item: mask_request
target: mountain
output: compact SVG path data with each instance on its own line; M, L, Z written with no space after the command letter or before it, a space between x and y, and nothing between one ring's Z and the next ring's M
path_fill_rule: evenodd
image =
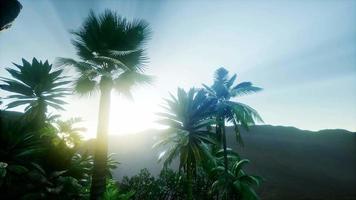
M246 170L257 175L263 176L266 180L258 191L262 198L266 200L276 200L280 199L289 200L317 200L321 199L336 200L356 199L356 133L343 130L324 130L316 132L302 130L292 127L288 127L264 125L250 127L250 132L242 131L245 146L241 147L236 143L232 127L228 128L228 145L241 154L243 158L247 158L251 161ZM158 174L162 166L157 161L157 157L162 150L156 149L152 149L152 145L156 142L159 136L157 131L151 130L145 132L131 135L117 136L110 136L110 152L116 153L115 157L121 163L114 175L119 179L126 175L130 176L138 173L140 169L145 168L149 169L153 174Z

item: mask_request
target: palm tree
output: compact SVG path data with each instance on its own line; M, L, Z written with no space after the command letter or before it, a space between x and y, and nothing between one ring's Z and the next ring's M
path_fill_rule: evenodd
M170 144L168 149L160 159L160 160L165 157L164 165L165 167L171 163L176 157L179 157L179 170L183 169L186 174L188 186L188 200L193 199L192 188L192 175L196 172L197 164L206 159L211 158L207 144L214 144L215 142L211 137L212 133L206 128L212 124L214 120L210 118L211 114L210 112L214 104L206 97L205 92L201 90L191 89L187 92L179 88L177 93L177 97L171 96L171 100L166 100L167 105L166 109L167 113L160 113L158 114L164 118L159 121L160 123L169 127L165 132L163 139L155 145L165 145Z
M144 54L143 46L147 40L150 32L148 25L145 21L139 20L129 22L112 11L106 10L102 15L97 16L91 11L80 29L74 32L75 38L72 42L76 49L80 60L76 60L68 58L58 58L58 65L68 65L72 66L80 73L75 83L75 91L81 95L90 94L97 90L100 91L99 120L98 118L96 151L95 152L93 176L91 188L91 199L100 199L105 191L106 178L105 174L107 153L107 139L111 92L114 89L122 94L132 98L131 91L132 87L138 84L150 83L152 79L150 76L143 74L146 58Z
M203 84L204 88L208 95L215 103L215 115L217 122L216 127L216 131L217 139L222 145L224 153L224 163L225 173L228 173L228 163L226 135L225 122L233 123L235 130L237 140L240 144L244 144L243 143L238 126L241 125L243 128L248 129L248 126L253 125L257 122L263 122L256 110L245 104L237 102L232 100L232 98L241 96L242 95L257 92L261 90L261 88L253 86L251 82L242 82L236 85L234 83L237 77L235 73L230 79L228 72L225 68L220 68L216 70L213 85L210 87Z
M14 95L10 95L6 98L13 100L5 107L8 109L26 104L25 111L37 124L42 123L46 120L47 105L56 109L64 110L62 105L67 103L59 99L69 94L68 89L64 87L71 81L66 81L64 76L61 76L63 71L62 69L57 70L53 70L52 65L47 62L49 61L42 62L33 57L32 63L31 63L22 58L22 65L13 63L18 69L7 68L6 70L10 73L13 79L5 78L0 79L6 84L1 84L0 88L8 92L17 93Z

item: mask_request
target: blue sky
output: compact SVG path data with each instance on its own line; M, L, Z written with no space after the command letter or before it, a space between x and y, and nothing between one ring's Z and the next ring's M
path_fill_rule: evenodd
M58 1L21 1L23 8L12 28L0 33L0 76L8 76L3 67L12 67L12 62L19 63L22 58L31 59L35 57L53 62L56 57L75 57L75 51L70 42L71 36L69 31L78 28L91 9L98 13L109 8L130 19L142 18L150 23L153 34L146 47L150 59L147 72L155 76L156 80L153 86L135 89L135 101L131 102L113 93L110 129L112 133L136 132L154 126L155 114L163 102L161 97L167 97L168 92L174 92L178 86L185 88L193 86L199 87L203 83L211 84L214 70L221 66L238 75L238 81L251 81L257 85L264 88L264 92L236 99L257 109L267 124L293 126L303 129L316 130L331 128L340 128L356 131L356 1L341 0L303 1L152 1L72 1L68 0ZM95 96L85 99L73 96L68 99L67 112L61 113L65 118L76 116L82 117L85 121L84 125L90 128L88 135L93 136L96 127L98 100ZM72 71L68 70L68 75L75 76ZM0 96L7 96L1 90Z

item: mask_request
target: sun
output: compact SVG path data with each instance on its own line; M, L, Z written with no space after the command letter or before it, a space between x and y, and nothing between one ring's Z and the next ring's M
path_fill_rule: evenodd
M154 98L147 96L138 98L133 101L121 96L112 93L112 97L110 113L109 130L109 134L120 134L118 135L131 134L141 132L151 128L155 128L157 125L155 122L157 119L156 115L158 107L157 102L154 101Z

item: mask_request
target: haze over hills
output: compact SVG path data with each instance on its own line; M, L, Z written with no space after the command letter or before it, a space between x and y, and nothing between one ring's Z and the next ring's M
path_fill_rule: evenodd
M229 146L238 151L242 157L247 158L251 161L246 170L257 175L263 176L266 180L258 191L263 199L334 199L355 199L356 195L356 133L338 129L334 130L324 130L316 132L302 130L292 127L288 127L264 125L251 127L249 134L242 130L245 147L239 147L235 141L235 137L232 131L232 128L228 128L228 140ZM109 152L116 153L115 158L121 163L114 175L118 178L125 176L131 176L138 173L140 169L147 168L154 174L158 174L162 166L157 160L159 153L163 151L159 149L152 149L152 145L157 141L159 135L157 131L151 130L146 132L130 135L112 135L109 139Z

